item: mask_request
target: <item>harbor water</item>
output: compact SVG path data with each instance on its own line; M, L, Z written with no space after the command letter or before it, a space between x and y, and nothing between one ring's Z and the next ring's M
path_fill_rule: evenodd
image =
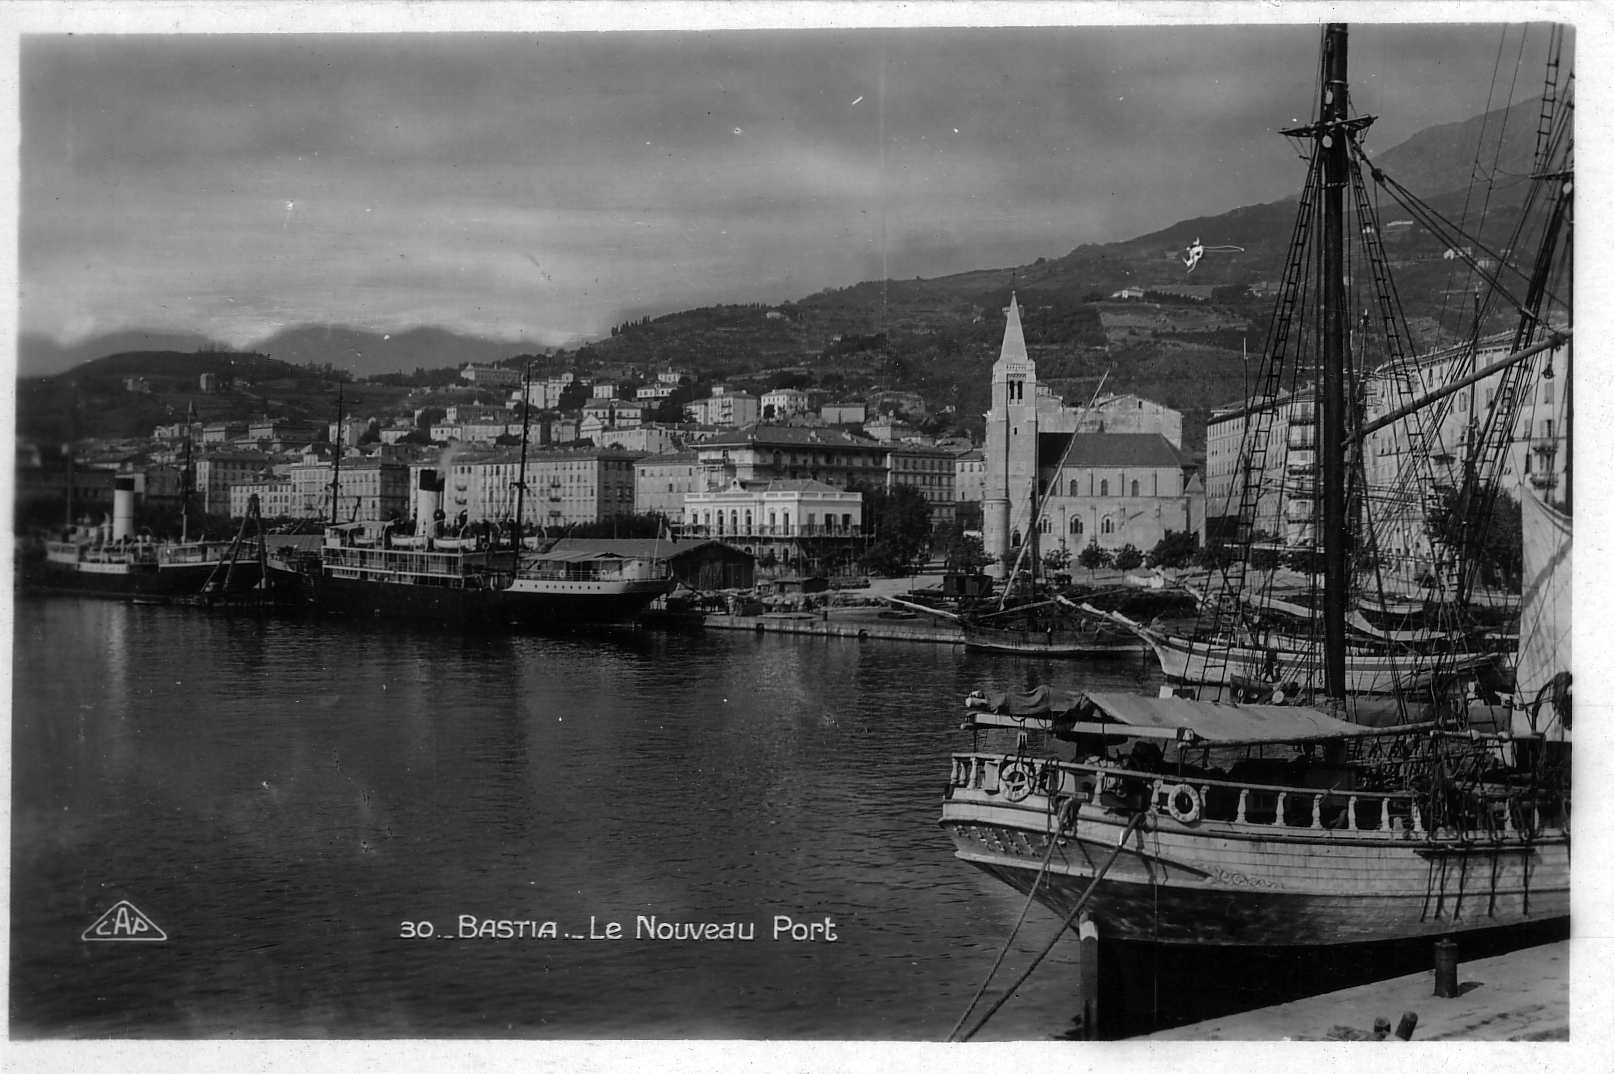
M970 689L1053 685L1153 689L1154 669L1140 658L1085 664L965 653L954 646L721 632L679 634L627 631L576 638L478 638L360 623L298 621L86 600L19 598L15 606L10 1024L15 1037L423 1037L943 1039L970 1000L1022 909L1022 897L955 859L937 821L950 751L968 746L960 700ZM980 1036L1048 1040L1076 1032L1077 944L1065 940ZM1034 906L987 1003L1057 930L1055 918ZM101 916L122 902L134 909L121 932Z

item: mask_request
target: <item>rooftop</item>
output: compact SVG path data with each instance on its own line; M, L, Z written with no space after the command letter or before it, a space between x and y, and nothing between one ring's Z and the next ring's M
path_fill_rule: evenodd
M884 448L877 441L852 435L840 429L754 423L703 441L701 447L706 448L763 445L787 447L813 446L854 449Z
M1165 437L1157 433L1091 433L1075 435L1064 463L1065 467L1168 467L1179 468L1184 465L1180 454Z

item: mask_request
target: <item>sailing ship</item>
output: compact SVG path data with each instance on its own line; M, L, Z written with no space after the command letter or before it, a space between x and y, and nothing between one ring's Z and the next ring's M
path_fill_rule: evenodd
M1303 667L1317 670L1315 705L1204 698L1170 685L1154 698L1108 693L971 696L966 707L978 748L954 756L940 819L961 858L1054 909L1070 927L1084 913L1102 936L1192 950L1355 945L1560 921L1569 915L1570 730L1572 697L1568 639L1569 501L1527 495L1524 508L1526 578L1515 682L1505 705L1477 682L1382 700L1354 694L1348 642L1347 506L1342 238L1346 229L1343 196L1365 158L1355 136L1370 121L1349 112L1346 27L1335 23L1325 29L1319 117L1293 134L1311 143L1309 188L1316 191L1324 240L1320 294L1325 323L1323 387L1324 602L1320 612L1322 645ZM1558 240L1567 221L1569 109L1549 91L1541 142L1562 151L1554 163L1538 152L1537 181L1552 194L1542 246L1522 320L1548 333L1540 345L1523 331L1501 368L1524 378L1544 351L1567 351L1568 332L1536 300L1551 294L1539 271L1568 256ZM980 749L979 734L1014 733L1010 751ZM1496 362L1471 376L1496 375Z

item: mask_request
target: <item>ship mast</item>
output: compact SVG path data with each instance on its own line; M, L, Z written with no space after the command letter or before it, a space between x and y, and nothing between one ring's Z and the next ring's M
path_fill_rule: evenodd
M521 408L522 418L522 431L520 461L516 484L517 499L512 541L513 557L513 568L519 568L522 539L522 531L526 482L526 471L529 437L530 392L531 376L531 362L527 361L524 371Z
M194 472L192 427L194 423L194 405L187 410L185 441L185 462L181 477L181 512L182 520L181 543L188 543L189 506L194 487Z
M1349 584L1347 506L1347 482L1345 468L1347 386L1345 382L1346 348L1346 293L1344 277L1344 192L1349 181L1347 63L1348 34L1344 23L1327 26L1323 52L1322 101L1315 135L1323 166L1322 365L1322 483L1324 546L1324 664L1326 697L1343 700L1345 693L1345 626Z
M344 433L343 424L343 400L342 383L338 381L337 434L333 452L333 479L331 485L332 500L330 525L335 526L339 521L339 484Z

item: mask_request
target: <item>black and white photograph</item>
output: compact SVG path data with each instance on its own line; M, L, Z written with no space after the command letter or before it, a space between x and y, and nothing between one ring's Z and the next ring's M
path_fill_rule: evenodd
M1075 1065L1146 1053L1173 1065L1216 1043L1309 1042L1382 1067L1366 1044L1534 1042L1517 1061L1558 1069L1607 1034L1609 981L1597 982L1582 910L1608 876L1593 829L1571 871L1574 695L1606 681L1572 663L1572 602L1591 609L1572 584L1573 514L1608 510L1574 447L1576 389L1597 433L1608 373L1576 367L1575 238L1577 128L1601 135L1602 82L1577 120L1577 54L1606 43L1606 20L1584 5L18 4L4 15L16 94L10 602L8 1066L96 1070L145 1042L300 1042L278 1070L314 1062L313 1042L505 1044L519 1064L580 1043L677 1042L669 1068L721 1060L721 1042L774 1042L801 1070L881 1066L879 1044L1060 1042Z

